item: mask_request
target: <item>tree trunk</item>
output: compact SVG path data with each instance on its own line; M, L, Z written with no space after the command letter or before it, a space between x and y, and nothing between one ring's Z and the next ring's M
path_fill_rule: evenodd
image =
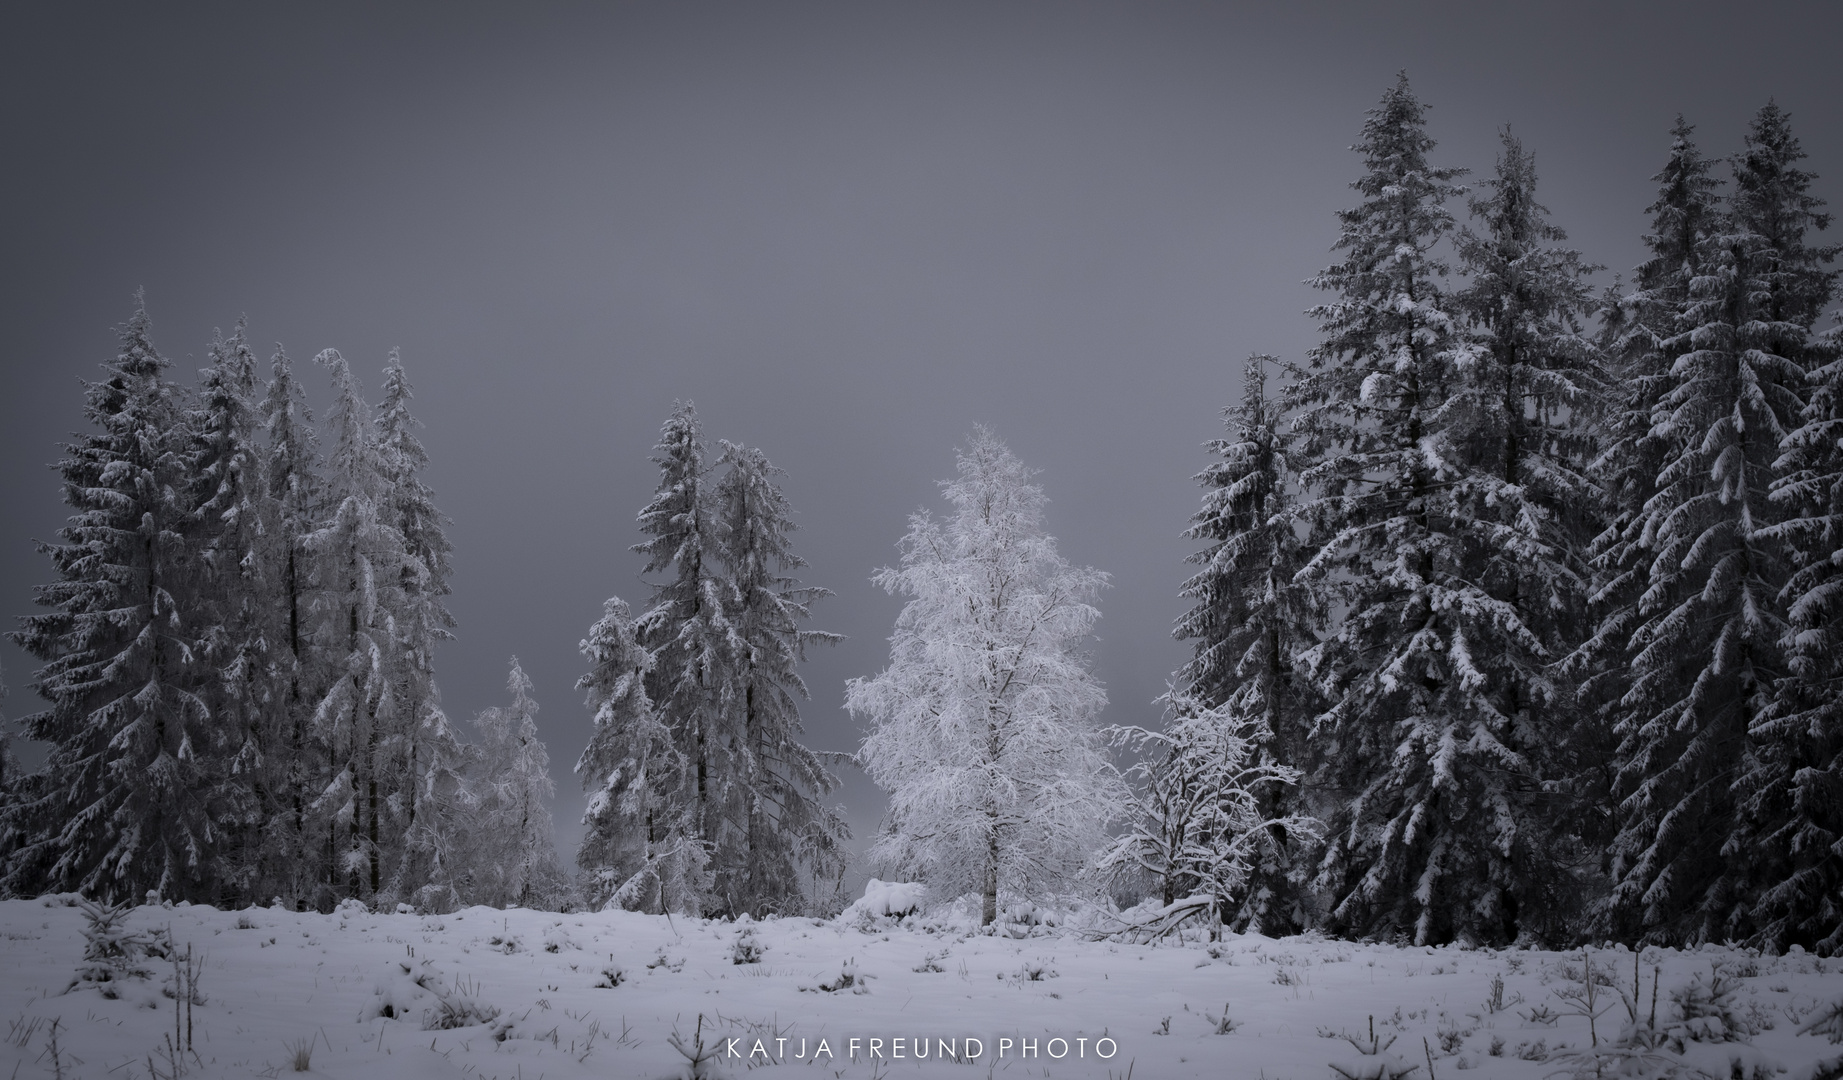
M996 921L997 913L998 869L998 840L996 828L988 833L988 846L983 893L982 916L982 925L990 925Z
M380 802L378 784L375 774L368 778L368 816L369 864L369 891L372 896L376 896L380 883L380 858L379 854L380 838L379 816Z

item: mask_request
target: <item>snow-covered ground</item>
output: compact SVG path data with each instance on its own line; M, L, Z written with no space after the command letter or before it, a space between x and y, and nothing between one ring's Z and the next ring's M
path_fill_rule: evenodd
M0 903L0 1077L145 1078L150 1076L398 1078L649 1078L686 1076L701 1036L712 1076L904 1077L931 1076L1326 1078L1392 1063L1418 1077L1545 1077L1591 1040L1580 1006L1582 954L1388 947L1322 940L1243 937L1151 945L1097 941L1040 927L982 936L950 918L785 920L743 925L618 913L568 914L477 908L442 916L143 906L126 916L126 930L164 940L197 958L196 1004L175 1010L175 963L155 954L111 965L85 961L85 912L57 898ZM1657 1027L1676 1032L1651 1063L1692 1063L1726 1078L1739 1060L1747 1074L1803 1076L1843 1052L1823 1031L1803 1035L1843 998L1843 962L1802 955L1758 957L1738 949L1648 950L1638 959L1639 1023L1648 1022L1655 970ZM1616 985L1597 989L1599 1038L1618 1039L1634 979L1631 952L1595 950L1591 964ZM1679 997L1717 974L1734 985L1726 1017L1679 1022ZM1707 1041L1723 1021L1747 1029L1744 1042ZM1368 1047L1372 1023L1383 1054L1364 1056L1346 1034ZM962 1060L941 1060L947 1042ZM124 963L147 973L121 978Z

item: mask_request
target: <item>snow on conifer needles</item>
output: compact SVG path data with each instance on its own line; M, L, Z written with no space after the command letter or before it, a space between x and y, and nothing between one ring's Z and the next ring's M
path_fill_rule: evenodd
M837 636L804 628L812 601L829 594L790 576L805 563L791 550L792 511L773 479L778 472L760 450L724 442L712 485L696 410L686 402L664 423L655 459L662 473L654 498L639 514L647 572L664 574L643 614L630 621L626 602L612 597L581 650L595 668L581 680L597 727L576 771L591 794L579 864L587 876L593 902L646 910L762 915L800 913L835 903L847 831L841 811L817 802L838 783L819 756L801 743L798 703L808 692L796 669L810 643L835 641Z
M334 386L325 459L291 361L278 347L263 388L244 325L213 340L196 395L168 381L168 364L153 347L145 306L137 302L118 356L88 393L95 432L70 447L59 467L75 515L49 553L60 580L39 590L51 612L26 619L15 640L43 661L35 686L51 707L24 719L27 733L52 746L45 769L8 781L0 809L7 835L5 887L17 893L72 887L102 898L267 899L328 908L343 900L446 907L470 900L482 831L471 817L478 788L530 783L528 762L510 761L511 777L483 774L499 765L468 757L438 706L432 646L449 635L448 542L430 492L417 478L427 459L414 433L410 385L395 351L385 368L383 404L368 405L344 356L327 349L316 358Z
M1462 229L1449 216L1459 172L1432 164L1424 111L1402 78L1364 125L1359 205L1340 214L1339 262L1318 275L1321 342L1269 406L1263 357L1251 361L1205 494L1190 535L1209 542L1182 593L1196 604L1176 629L1196 647L1178 690L1235 714L1265 753L1300 773L1297 785L1268 784L1267 811L1321 818L1324 837L1287 836L1224 898L1238 925L1475 942L1573 939L1588 927L1623 938L1670 942L1734 939L1835 950L1842 936L1837 688L1828 624L1834 606L1837 334L1812 328L1835 299L1834 249L1806 239L1826 224L1783 110L1763 108L1733 163L1735 195L1724 204L1687 123L1677 123L1635 292L1592 300L1587 265L1537 203L1535 157L1510 134ZM1173 779L1137 765L1148 799Z
M981 428L960 452L944 515L914 515L898 561L871 580L903 600L885 669L847 684L862 766L891 800L870 854L893 888L976 900L982 926L1037 927L1055 898L1157 901L1165 929L1211 912L1211 930L1493 944L1744 942L1757 949L1843 951L1843 516L1843 329L1823 327L1839 295L1830 223L1786 111L1768 103L1730 160L1704 156L1687 121L1673 125L1633 286L1591 292L1592 267L1540 204L1536 153L1510 132L1471 191L1437 155L1424 104L1402 75L1362 123L1354 204L1337 215L1333 263L1315 276L1317 345L1297 362L1252 355L1204 471L1176 635L1194 651L1173 677L1162 726L1100 725L1107 700L1085 657L1107 575L1068 564L1043 526L1044 492L999 439ZM390 353L376 406L336 349L315 357L334 398L317 425L284 350L261 372L245 325L214 337L196 391L175 384L138 299L115 358L85 391L89 425L56 466L72 516L48 554L53 578L13 638L42 662L32 684L48 705L17 723L50 750L45 768L22 776L0 740L0 890L334 906L587 905L674 916L829 914L842 908L848 836L830 755L803 744L806 650L838 639L809 625L826 590L804 584L781 475L761 449L706 438L691 404L675 406L654 447L659 482L636 523L648 595L608 601L581 644L593 733L575 768L589 799L573 882L548 847L548 766L531 685L514 660L507 705L484 712L466 743L439 706L433 654L450 633L451 558L400 356Z

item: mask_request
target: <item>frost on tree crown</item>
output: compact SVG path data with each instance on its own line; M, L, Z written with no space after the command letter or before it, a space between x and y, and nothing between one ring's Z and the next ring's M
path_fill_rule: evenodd
M957 478L942 485L954 513L943 522L918 512L901 544L901 566L880 570L873 579L889 591L909 596L891 639L891 663L880 675L848 683L847 707L870 727L858 758L877 784L890 792L890 820L870 855L901 879L921 878L942 895L984 890L988 922L997 892L1041 896L1066 889L1119 811L1123 788L1100 750L1094 723L1106 699L1078 650L1099 614L1090 601L1106 583L1105 573L1068 565L1042 529L1043 494L1025 467L988 431L980 428L958 458Z

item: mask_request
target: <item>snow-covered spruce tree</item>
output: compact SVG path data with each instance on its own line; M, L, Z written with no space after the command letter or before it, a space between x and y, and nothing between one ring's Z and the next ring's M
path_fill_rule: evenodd
M791 550L792 512L773 477L779 472L760 450L722 441L719 464L727 470L714 489L720 557L728 575L732 600L729 623L741 646L731 684L735 695L725 709L730 728L741 734L728 814L747 823L739 848L717 847L715 888L732 912L757 916L805 911L803 877L832 878L847 860L842 842L850 835L841 812L816 801L839 783L819 755L802 744L798 701L809 696L797 670L809 642L835 643L839 636L803 628L813 600L830 594L826 589L800 586L790 573L806 564Z
M1622 297L1614 289L1602 303L1601 355L1609 377L1603 406L1583 410L1597 426L1602 444L1589 470L1598 480L1603 528L1588 547L1593 571L1590 611L1591 628L1562 667L1579 681L1577 696L1583 713L1594 716L1594 733L1603 748L1597 776L1579 778L1610 796L1617 768L1617 732L1632 682L1628 650L1633 629L1642 623L1641 604L1669 604L1668 594L1655 592L1650 571L1655 552L1646 507L1657 493L1669 443L1654 423L1675 384L1672 371L1686 325L1691 283L1702 273L1703 242L1720 223L1720 181L1708 175L1713 163L1702 155L1692 138L1694 129L1680 117L1672 130L1672 148L1664 168L1652 178L1659 185L1657 198L1646 209L1653 221L1644 239L1651 256L1637 268L1633 292ZM1610 842L1615 826L1605 830L1603 872L1610 871Z
M532 684L514 656L508 677L511 706L489 708L476 716L475 725L480 737L478 771L471 779L479 796L474 816L475 842L473 846L474 902L499 907L510 905L555 909L568 901L570 889L557 857L552 819L545 802L556 790L548 771L549 756L536 728L537 704L532 695Z
M86 415L98 430L72 445L57 467L72 516L60 533L66 543L45 545L59 579L37 589L37 601L53 611L24 618L13 640L43 663L33 684L50 707L22 719L26 736L49 744L48 762L11 812L23 836L6 869L5 890L15 894L74 889L96 896L138 900L150 890L172 898L215 901L230 873L220 842L224 820L243 813L221 770L223 751L199 694L197 626L177 602L195 575L196 553L189 549L181 393L167 378L169 363L153 348L144 302L137 296L136 311L122 330L120 353L88 387Z
M1808 283L1787 280L1803 271L1803 226L1787 231L1766 216L1812 214L1787 196L1802 195L1802 184L1779 183L1775 207L1742 207L1740 187L1755 185L1759 167L1790 168L1797 143L1770 130L1784 119L1769 105L1749 135L1750 151L1779 155L1776 164L1737 162L1735 206L1699 243L1700 271L1691 283L1681 332L1666 343L1674 357L1671 391L1654 417L1653 430L1666 449L1657 491L1645 506L1642 528L1653 554L1628 649L1633 678L1620 717L1619 832L1614 844L1613 928L1623 936L1674 944L1749 936L1759 883L1750 880L1753 852L1740 850L1736 781L1759 769L1760 743L1752 729L1767 714L1786 662L1782 643L1788 628L1782 594L1790 571L1774 528L1788 513L1768 498L1782 442L1804 412L1807 330L1817 311L1800 309Z
M1188 559L1201 567L1183 586L1180 594L1195 604L1177 623L1173 636L1196 641L1195 656L1176 676L1182 691L1174 700L1195 701L1200 709L1224 708L1234 724L1247 726L1262 757L1271 761L1303 762L1310 747L1305 735L1318 708L1309 685L1293 676L1293 657L1315 639L1314 627L1323 620L1309 605L1309 594L1292 583L1300 561L1300 543L1289 515L1288 486L1293 474L1284 438L1278 430L1279 412L1266 393L1266 368L1274 358L1256 354L1244 366L1242 403L1223 412L1229 436L1206 444L1220 459L1195 478L1206 488L1201 507L1185 536L1209 544ZM1255 845L1251 887L1234 893L1241 909L1229 913L1231 925L1272 933L1297 932L1310 922L1302 887L1310 852L1286 832L1284 820L1300 810L1298 788L1289 784L1255 785L1260 820L1271 821L1271 843ZM1154 787L1165 779L1143 776Z
M313 722L314 710L332 676L326 653L312 643L313 556L305 544L320 516L326 489L319 475L317 431L287 353L279 345L272 358L270 380L258 409L268 440L256 574L265 586L270 661L274 669L275 696L269 719L275 730L272 789L279 805L264 831L263 879L274 892L303 906L322 883L332 880L325 847L309 824L309 808L319 794L327 772L325 755Z
M391 615L391 629L399 649L392 697L405 725L405 770L414 788L403 796L407 851L389 888L400 895L417 892L430 882L439 854L422 845L441 835L416 828L424 794L439 798L442 785L423 782L424 772L443 768L439 760L456 754L452 730L441 709L434 674L434 648L438 642L451 639L455 621L442 601L450 592L451 545L443 529L445 518L434 505L432 492L419 478L429 459L414 430L420 424L409 410L412 390L397 350L392 348L384 371L382 399L377 409L375 429L382 475L381 512L403 542L405 557L400 563L397 596L400 606Z
M327 417L334 446L328 461L326 514L304 543L314 560L313 646L335 660L333 675L315 709L312 723L326 755L327 771L314 804L331 867L327 888L336 897L372 897L395 873L407 824L407 802L412 786L408 770L408 748L417 718L397 696L404 659L393 618L404 610L403 581L426 575L426 569L413 565L385 502L387 470L370 416L346 360L330 348L316 357L333 378L334 398Z
M958 459L958 477L943 487L953 515L942 523L920 511L901 543L901 565L879 571L872 579L888 591L909 597L891 637L891 663L881 674L848 682L846 708L869 727L857 758L875 782L890 794L889 816L869 855L887 874L925 882L940 895L981 895L983 922L995 921L999 894L1038 898L1067 889L1124 808L1125 786L1101 753L1094 721L1106 700L1079 650L1099 615L1091 602L1107 579L1100 571L1070 567L1042 527L1043 493L1024 466L990 432L980 428Z
M13 791L19 772L12 745L13 735L12 723L7 718L4 704L8 691L4 676L4 669L0 667L0 828L4 827L4 807L9 793ZM0 839L0 865L2 865L7 848L3 839Z
M1457 246L1469 283L1454 299L1466 327L1448 398L1432 415L1454 481L1439 495L1459 562L1448 571L1467 585L1449 619L1479 678L1464 700L1476 719L1469 740L1482 749L1472 767L1498 779L1481 781L1494 812L1509 816L1495 826L1509 871L1496 882L1505 905L1503 935L1512 940L1522 927L1552 942L1570 937L1586 881L1598 881L1595 815L1604 808L1593 774L1605 746L1581 715L1571 679L1553 677L1585 631L1592 573L1585 554L1599 525L1595 512L1601 493L1587 475L1595 444L1586 406L1604 391L1602 358L1581 320L1596 305L1588 279L1593 272L1536 200L1535 158L1506 130L1494 175L1482 182L1487 194L1470 200L1477 231L1463 229Z
M1790 634L1787 644L1791 677L1780 682L1771 717L1757 727L1772 746L1759 770L1742 783L1752 805L1746 831L1759 833L1773 857L1763 862L1773 871L1758 904L1756 940L1775 951L1796 943L1826 956L1843 953L1843 784L1843 578L1843 339L1835 329L1815 344L1826 349L1830 360L1813 371L1814 388L1801 425L1784 442L1786 471L1773 495L1791 505L1782 535L1790 542L1797 568L1787 588Z
M747 822L729 815L742 748L741 733L727 718L740 689L730 683L745 647L728 619L736 604L733 588L720 563L719 528L705 484L705 446L693 405L682 402L664 424L654 459L662 473L654 497L639 515L640 530L652 538L634 548L647 557L646 574L672 573L669 581L656 585L646 611L636 620L635 637L654 659L646 681L648 697L686 759L691 781L686 791L693 814L694 833L711 851L734 850L746 843ZM706 899L705 910L724 910L725 899L716 894Z
M1365 159L1360 205L1340 214L1342 259L1313 281L1336 298L1314 309L1324 337L1289 390L1305 492L1298 514L1311 525L1311 554L1299 576L1326 610L1343 610L1326 637L1296 661L1330 706L1316 719L1314 787L1335 806L1316 881L1328 898L1327 924L1340 933L1364 935L1409 934L1416 942L1515 940L1551 896L1537 891L1550 877L1528 793L1542 781L1526 709L1546 692L1538 671L1550 648L1517 605L1476 579L1482 551L1493 541L1554 561L1531 523L1474 519L1483 491L1512 487L1477 463L1464 441L1482 421L1466 415L1470 373L1458 371L1467 344L1436 248L1453 227L1442 202L1458 193L1454 170L1429 166L1423 109L1403 76L1369 115L1357 150Z
M1843 951L1843 722L1834 629L1837 587L1843 582L1843 485L1843 427L1838 410L1840 339L1836 332L1815 336L1811 330L1836 296L1838 272L1827 268L1841 249L1809 243L1809 233L1829 226L1823 202L1808 193L1814 176L1796 166L1804 155L1783 111L1770 104L1757 115L1736 165L1731 211L1737 226L1753 237L1754 348L1784 356L1808 372L1809 398L1798 427L1783 440L1772 497L1782 520L1761 530L1768 540L1781 545L1793 572L1781 596L1788 625L1782 644L1788 672L1775 683L1772 704L1749 723L1750 750L1736 785L1738 822L1723 856L1746 867L1744 921L1730 920L1730 931L1777 952L1794 943L1829 953Z
M592 667L576 685L585 692L595 728L575 770L589 796L583 819L585 831L577 857L586 901L596 910L611 906L657 913L672 911L698 915L712 884L706 847L696 830L693 775L667 727L656 716L644 686L653 658L637 643L627 603L614 596L580 647Z
M229 753L228 770L247 799L241 820L227 820L218 841L231 866L230 898L255 899L263 869L261 823L274 820L285 804L270 755L278 731L274 721L280 703L269 654L274 587L264 574L262 504L267 493L257 397L257 362L247 343L246 325L240 319L229 341L217 334L207 351L212 362L202 372L199 399L186 419L190 444L186 449L187 494L197 558L191 598L199 627L200 695Z
M13 748L13 726L3 706L7 693L3 669L0 669L0 897L10 896L4 885L4 872L20 839L14 828L12 808L25 795L21 769Z
M1201 569L1183 584L1180 595L1195 602L1174 628L1175 638L1196 641L1194 658L1177 673L1186 694L1211 707L1227 701L1252 677L1263 683L1263 698L1269 698L1290 672L1291 653L1301 641L1310 640L1310 619L1291 583L1300 546L1285 513L1290 470L1285 443L1277 428L1278 412L1266 393L1266 365L1277 362L1271 356L1255 355L1243 367L1243 403L1223 411L1230 436L1205 444L1220 459L1195 477L1205 489L1201 507L1184 536L1205 541L1207 546L1187 559Z
M469 777L478 752L458 739L444 712L436 708L427 713L417 735L417 763L412 779L415 786L412 818L404 836L406 855L401 893L421 911L445 912L470 903L481 871L474 858L473 847L477 836L479 795Z
M1109 729L1113 742L1146 756L1126 773L1140 787L1129 795L1126 829L1097 861L1102 870L1138 872L1154 882L1165 904L1200 893L1214 897L1223 912L1243 903L1263 848L1273 848L1291 836L1308 843L1323 831L1314 819L1297 815L1273 818L1271 808L1282 803L1264 789L1295 785L1300 770L1277 762L1260 747L1268 732L1258 721L1174 690L1166 695L1167 717L1162 732L1132 726Z
M1436 487L1444 482L1423 447L1433 410L1444 398L1458 328L1435 247L1452 231L1452 219L1441 204L1462 191L1452 183L1459 171L1430 167L1423 112L1404 75L1368 116L1357 149L1367 173L1354 185L1363 202L1340 214L1342 259L1312 282L1337 298L1312 310L1325 335L1304 369L1294 368L1284 401L1293 421L1303 491L1296 515L1310 524L1306 562L1297 578L1323 609L1344 611L1326 639L1301 653L1296 666L1330 706L1314 720L1312 794L1327 807L1330 833L1314 882L1329 900L1328 923L1338 931L1362 935L1408 931L1424 941L1453 935L1433 906L1452 842L1433 796L1429 765L1447 740L1444 690L1455 681L1444 665L1448 642L1435 613L1435 579L1448 537L1434 522Z

